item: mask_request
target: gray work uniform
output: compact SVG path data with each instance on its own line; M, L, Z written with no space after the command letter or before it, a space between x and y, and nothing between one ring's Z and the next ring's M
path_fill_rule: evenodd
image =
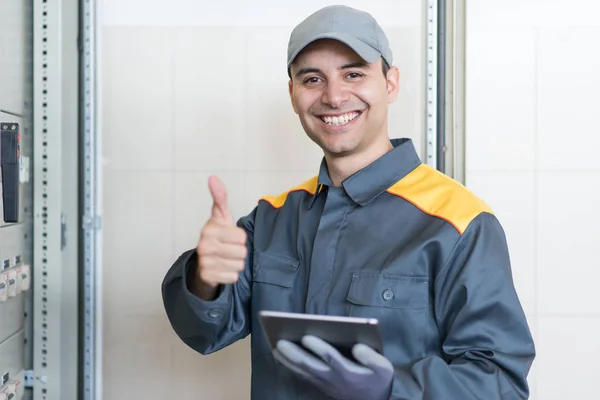
M251 399L255 400L328 399L274 360L257 318L258 310L268 310L378 318L381 324L385 356L396 366L391 399L526 399L529 391L526 378L535 355L534 343L514 287L505 236L500 224L487 205L457 182L421 162L410 139L392 139L394 149L345 180L339 188L333 186L323 162L318 176L278 196L261 199L251 213L237 221L248 233L248 264L237 283L223 286L215 301L202 301L186 288L187 271L196 265L195 249L183 253L167 273L162 286L164 305L173 328L182 340L193 349L203 354L211 353L251 334L252 361Z

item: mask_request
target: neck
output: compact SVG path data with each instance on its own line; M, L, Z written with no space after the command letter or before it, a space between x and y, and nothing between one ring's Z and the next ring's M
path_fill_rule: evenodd
M326 154L325 158L327 165L330 178L335 186L340 186L342 181L362 169L374 162L388 152L394 148L387 137L386 140L373 144L371 148L365 150L359 153L347 155L336 155Z

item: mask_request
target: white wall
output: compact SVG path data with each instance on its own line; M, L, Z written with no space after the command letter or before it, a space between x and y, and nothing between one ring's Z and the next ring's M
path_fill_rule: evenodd
M290 104L287 91L286 46L291 28L308 14L336 1L287 2L283 1L102 0L101 73L104 197L104 294L104 353L103 386L105 399L248 399L250 370L248 340L206 358L185 347L170 328L160 299L160 282L178 254L196 245L201 227L208 217L211 203L206 178L217 172L228 186L233 212L239 217L251 211L260 196L279 193L317 174L321 153L303 132ZM391 137L411 136L420 151L423 126L422 0L363 0L346 3L370 11L388 31L402 76L401 93L391 109Z
M597 120L600 86L600 19L600 3L593 0L512 0L508 1L468 1L466 142L467 146L466 184L487 201L496 212L505 227L512 256L515 281L534 334L538 355L530 378L534 400L590 400L600 398L597 383L600 379L600 291L596 288L600 275L600 259L596 253L600 231L600 160L597 156L600 145L600 129Z

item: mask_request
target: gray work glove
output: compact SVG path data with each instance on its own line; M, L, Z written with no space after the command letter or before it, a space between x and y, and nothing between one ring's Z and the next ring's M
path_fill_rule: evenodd
M280 340L273 351L274 358L283 365L316 387L329 396L337 399L352 400L382 400L389 399L392 385L394 370L390 361L385 357L364 344L357 344L352 349L352 354L362 365L356 363L344 357L333 346L317 337L308 335L301 338L302 345L320 357L318 358L290 341Z

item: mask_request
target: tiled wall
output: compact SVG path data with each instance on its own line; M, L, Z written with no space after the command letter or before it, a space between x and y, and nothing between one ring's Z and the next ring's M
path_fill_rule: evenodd
M104 0L101 55L104 215L104 355L103 386L105 399L248 399L250 371L248 340L210 356L200 356L185 346L171 331L160 299L160 282L178 254L196 245L201 227L209 217L211 201L207 186L208 175L217 173L227 185L233 213L238 217L250 212L259 197L288 189L316 174L321 156L316 146L306 137L289 102L285 64L287 42L292 26L307 14L331 2L314 0L287 7L288 2L274 1L235 2L237 6L205 1L177 0L168 1ZM421 0L362 1L347 3L371 11L387 29L402 76L401 94L391 109L391 137L411 136L420 151L423 126Z
M535 400L590 400L600 398L597 383L600 379L600 368L597 361L600 356L600 293L596 285L600 277L600 259L596 253L600 236L600 218L597 209L600 204L600 129L598 125L600 52L597 45L600 40L600 4L591 0L554 0L550 2L512 0L500 2L469 2L467 38L467 107L466 111L467 147L467 185L487 201L496 212L505 227L512 255L514 278L534 335L538 354L530 379Z

